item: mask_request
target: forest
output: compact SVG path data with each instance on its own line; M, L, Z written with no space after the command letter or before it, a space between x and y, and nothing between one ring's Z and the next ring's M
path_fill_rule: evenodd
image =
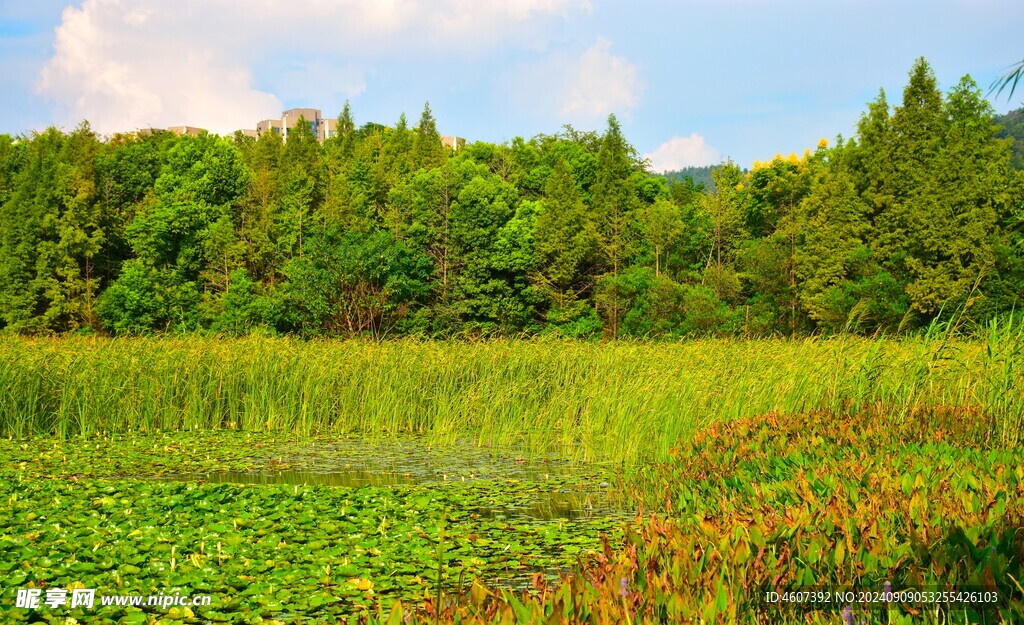
M178 136L158 131L98 136L85 121L68 134L54 128L25 137L0 136L0 331L27 335L193 333L319 337L468 337L553 335L583 338L677 338L695 336L782 336L842 333L883 334L911 332L947 315L980 325L1021 308L1024 283L1024 172L1020 171L1021 111L1010 112L997 126L993 109L970 76L943 93L927 61L917 60L898 104L881 91L860 118L854 138L823 139L802 154L776 155L745 169L730 161L712 169L713 186L678 176L652 174L611 115L603 132L572 129L499 145L476 141L456 151L442 147L429 103L414 126L403 116L392 126L357 122L348 103L339 116L339 135L320 145L303 123L283 137Z

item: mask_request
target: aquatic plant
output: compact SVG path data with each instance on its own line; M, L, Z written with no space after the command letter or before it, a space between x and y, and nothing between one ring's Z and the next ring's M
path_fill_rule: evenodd
M234 429L259 432L383 435L398 432L419 432L440 443L471 434L478 444L523 445L531 455L554 449L573 458L608 460L633 465L664 458L673 445L706 425L775 412L787 413L823 409L842 414L872 405L896 424L909 413L927 406L962 406L998 416L989 435L1010 442L1021 439L1024 387L1020 336L996 324L986 341L953 338L947 334L897 341L842 338L827 340L705 340L674 344L493 341L477 343L299 341L284 339L0 339L0 436L93 436L99 433Z

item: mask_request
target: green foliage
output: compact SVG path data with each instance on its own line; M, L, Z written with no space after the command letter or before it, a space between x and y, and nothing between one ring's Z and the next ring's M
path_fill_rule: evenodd
M234 201L242 194L249 180L249 174L243 165L239 149L231 143L212 135L184 136L177 138L169 149L159 175L154 184L155 193L161 200L201 203L213 206L225 205Z
M292 482L281 472L283 454L296 461L287 437L225 431L217 433L148 433L55 443L51 440L0 441L3 456L9 460L0 480L0 516L5 522L0 541L5 590L28 583L52 587L73 582L98 591L94 607L45 609L48 614L93 623L129 623L156 620L237 622L239 615L272 616L287 612L289 620L340 620L403 600L412 604L430 590L456 592L466 579L497 583L527 578L530 571L553 571L570 565L581 555L598 552L603 532L620 537L616 517L605 515L567 522L542 507L573 506L574 499L551 497L552 488L594 489L575 476L512 480L499 476L486 481L428 484L326 486ZM176 587L182 595L211 595L210 606L102 606L102 595L149 594L155 585ZM0 606L0 619L18 623L27 611L8 604ZM206 483L242 475L270 477L265 483ZM460 450L449 448L443 469L459 473ZM428 453L435 451L407 437L408 444ZM255 572L264 577L262 583L244 579ZM409 462L404 453L390 459Z
M808 313L821 327L835 331L845 329L856 304L853 299L845 296L845 291L855 277L855 257L865 249L869 226L867 205L856 193L849 175L843 169L826 175L820 175L813 184L809 195L801 202L799 219L805 224L804 245L795 253L795 270L798 281L798 296Z
M711 165L707 166L692 166L673 171L667 171L659 175L672 184L690 185L711 191L715 190L715 183L711 172L720 165Z
M720 267L730 264L735 260L735 253L743 240L747 238L743 223L743 216L745 193L739 168L731 162L715 170L716 191L710 194L701 196L697 210L697 218L696 223L704 228L703 237L708 243L709 251L704 264Z
M990 87L990 93L998 88L997 97L1009 86L1009 96L1012 96L1022 76L1024 76L1024 62L1023 60L1010 68L1008 72L994 81Z
M98 328L95 308L100 286L95 260L103 249L105 240L97 188L96 156L102 146L86 122L66 137L52 128L31 140L25 164L12 179L10 164L5 183L7 200L0 210L0 289L0 315L8 327L19 332L52 333Z
M620 320L624 309L619 296L619 274L625 269L628 258L632 254L630 225L638 202L635 180L632 174L637 168L634 150L626 141L614 115L609 115L607 131L602 135L597 160L597 176L591 191L591 205L596 218L599 246L605 271L602 277L604 288L597 291L597 302L607 321L606 326L613 340L618 337Z
M1001 128L995 137L1010 141L1010 149L1011 155L1010 166L1018 171L1024 169L1024 108L1011 111L1004 115L996 115L993 122Z
M313 336L330 335L354 336L367 335L378 338L388 335L408 312L410 307L428 292L431 268L426 258L409 250L385 233L378 233L369 237L330 233L312 239L307 255L293 259L284 270L288 280L285 286L289 308L288 319L305 334Z
M539 289L549 298L554 309L561 311L572 307L572 303L587 298L593 285L593 278L598 260L599 238L596 221L583 202L582 194L567 162L563 159L557 162L548 180L545 190L545 198L541 203L540 212L536 220L536 239L535 252L537 269L533 278Z
M418 168L430 169L441 165L445 156L443 148L440 142L440 138L433 115L428 101L425 105L416 129L416 134L412 144L413 164Z
M199 307L200 295L195 282L186 280L181 273L176 271L162 272L138 258L126 262L118 279L103 294L99 303L99 314L107 328L115 334L144 334L154 331L191 331L199 328Z
M272 333L272 327L281 317L280 307L273 299L262 293L261 286L249 276L245 269L235 269L229 275L224 291L208 314L212 319L209 326L211 331L231 336L241 336L252 333Z
M638 338L680 338L688 336L708 336L730 332L735 329L731 326L732 311L711 288L703 285L690 285L678 283L666 276L655 273L646 267L633 267L619 277L618 291L627 311L622 320L622 330L625 335Z
M643 208L638 210L635 216L638 227L644 239L653 249L655 256L655 269L656 275L660 275L664 256L671 253L672 247L679 241L685 227L682 209L670 201L659 197L654 202Z
M412 129L403 113L393 128L369 121L357 127L348 103L340 113L337 135L320 145L307 123L298 123L285 138L274 132L246 142L157 132L113 136L104 144L85 125L67 136L55 130L25 138L0 137L0 328L23 334L95 333L189 328L225 332L313 332L285 313L287 272L310 261L311 242L337 236L372 247L383 232L407 250L430 259L429 288L388 332L437 337L541 334L680 337L728 333L751 335L918 331L954 309L968 322L984 323L1020 306L1024 266L1024 177L1015 171L1015 144L1017 112L996 119L968 76L944 95L925 60L916 61L899 107L891 108L883 91L863 115L855 138L760 162L747 171L732 163L687 171L692 177L650 175L612 115L603 133L572 129L498 145L479 142L445 151L429 103ZM690 299L709 313L691 323ZM159 292L161 301L137 305L127 303ZM343 336L353 331L327 323ZM139 310L137 323L124 316Z
M882 189L874 196L878 201L873 248L888 271L907 282L905 289L915 311L934 315L951 299L965 296L993 265L992 238L1001 199L1000 187L1005 185L1007 153L1005 144L994 140L990 109L969 77L964 78L944 103L931 70L922 58L916 62L901 105L888 120L878 120L886 146L877 171Z

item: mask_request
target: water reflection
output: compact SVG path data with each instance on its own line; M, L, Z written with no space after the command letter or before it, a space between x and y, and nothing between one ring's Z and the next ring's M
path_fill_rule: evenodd
M199 480L213 483L315 485L352 488L423 484L464 484L485 483L497 490L507 489L502 498L482 497L481 505L468 512L485 518L571 521L613 516L630 516L611 497L607 471L599 466L576 466L553 454L528 457L517 448L493 449L474 444L468 439L444 446L433 445L422 439L397 437L385 440L350 438L287 444L266 450L264 457L249 460L267 467L264 471L226 471L184 476L167 476L163 479Z
M324 471L290 470L271 473L263 472L249 472L227 471L202 474L195 477L211 483L261 484L319 485L356 488L366 486L381 487L395 485L422 483L420 479L410 476L354 469L347 469L336 471Z
M474 513L487 518L502 519L575 520L583 520L603 516L614 516L620 512L613 507L606 497L596 493L556 492L535 493L532 502L525 506L507 507L482 507L474 509Z
M613 505L606 484L593 484L576 490L557 489L532 491L521 501L514 505L481 506L473 509L471 513L481 517L499 519L564 520L581 520L606 516L626 515L622 510ZM182 476L165 476L165 479L186 479L217 483L254 484L263 485L276 484L345 487L356 488L366 486L380 487L427 483L428 479L410 473L400 474L348 468L332 471L291 470L274 472L250 472L228 471Z

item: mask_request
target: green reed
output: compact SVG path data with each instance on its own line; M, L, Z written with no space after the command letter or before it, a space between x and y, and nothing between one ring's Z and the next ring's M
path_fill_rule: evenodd
M708 339L676 343L584 343L561 341L417 342L307 341L262 338L0 339L0 436L88 436L100 432L229 429L293 432L297 434L360 432L376 435L407 431L426 433L440 442L470 435L480 444L525 446L530 453L554 449L578 459L606 458L631 464L663 456L675 441L710 423L774 412L794 412L820 408L843 412L867 405L883 407L892 420L933 405L972 406L999 417L1000 430L992 435L1019 442L1022 430L1024 340L1019 324L994 324L982 340L957 339L948 333L898 340L854 338L783 340Z

